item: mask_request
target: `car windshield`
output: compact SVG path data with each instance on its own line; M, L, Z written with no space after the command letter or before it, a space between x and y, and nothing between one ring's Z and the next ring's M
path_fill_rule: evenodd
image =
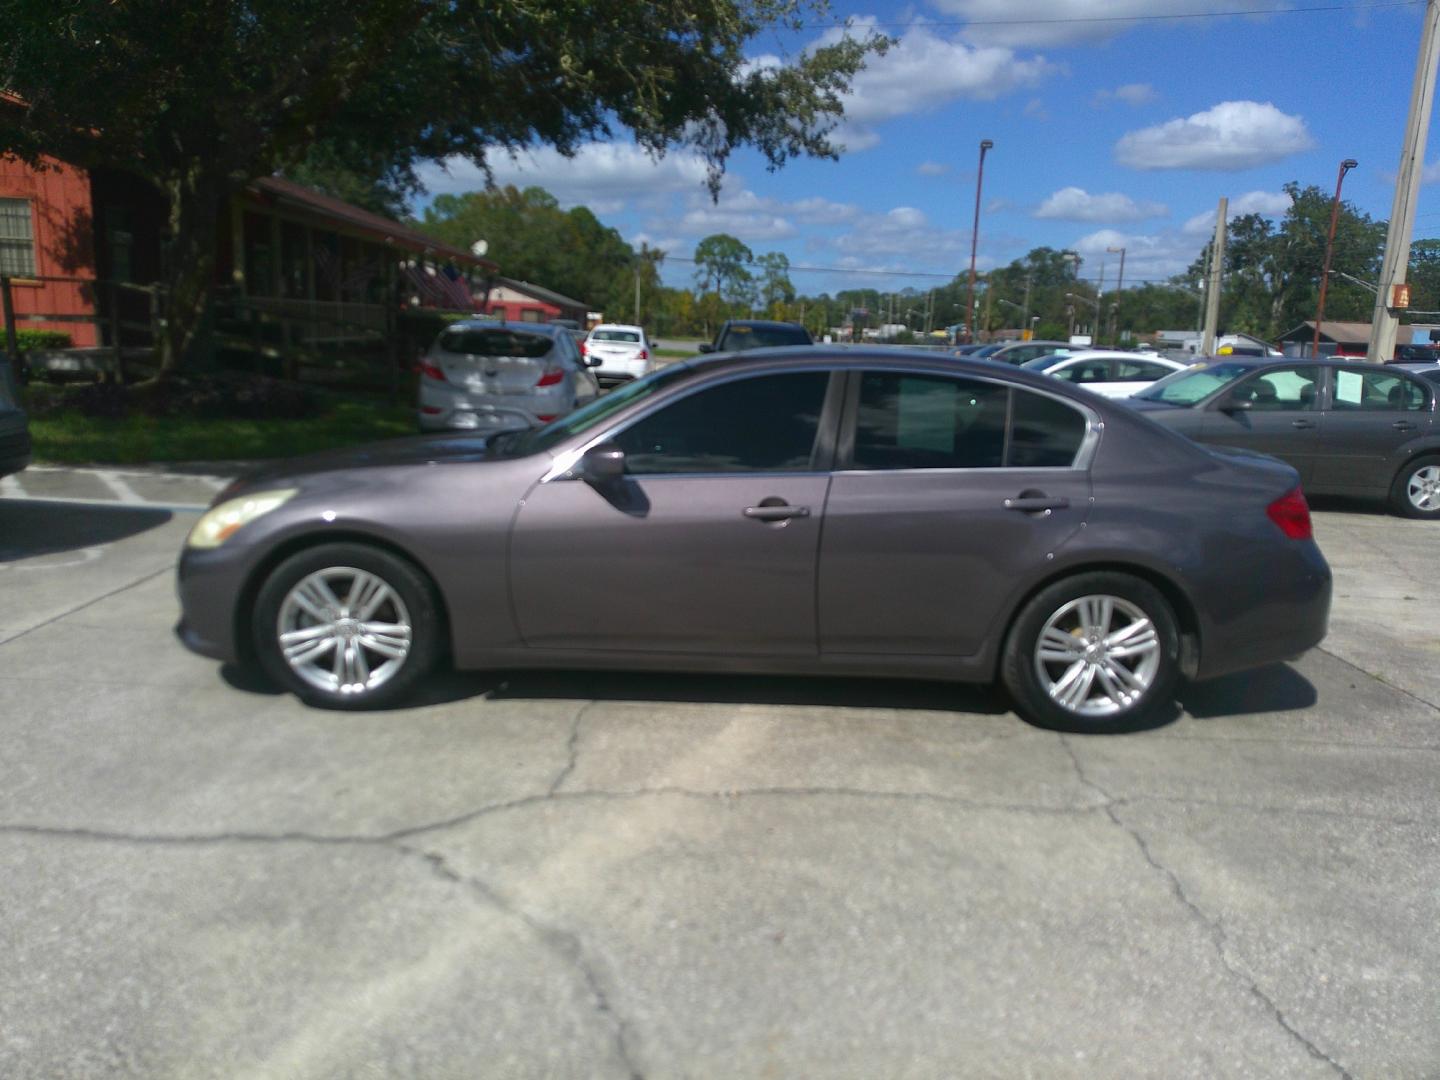
M755 327L742 325L729 327L723 342L723 348L727 351L737 351L762 348L802 345L811 345L812 341L807 331L798 327Z
M1226 385L1255 370L1255 365L1239 363L1218 363L1207 365L1200 365L1175 374L1159 381L1132 396L1137 399L1158 401L1183 406L1192 405L1206 398Z
M544 356L553 347L553 339L546 335L517 332L505 328L453 328L442 333L439 340L439 346L443 351L460 354L505 357L536 358Z
M1035 358L1020 365L1025 369L1039 371L1045 371L1058 364L1072 359L1072 354L1061 352Z
M638 331L603 329L597 329L590 334L593 341L637 343L641 340Z
M569 438L592 429L632 403L650 396L670 383L688 374L690 370L683 364L674 364L628 383L619 388L593 400L587 405L539 428L496 436L489 444L492 455L499 457L522 457L548 450Z

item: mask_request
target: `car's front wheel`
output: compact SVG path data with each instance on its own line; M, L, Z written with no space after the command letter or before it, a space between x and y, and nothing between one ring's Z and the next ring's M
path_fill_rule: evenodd
M1392 507L1401 515L1421 519L1440 519L1440 459L1430 457L1414 461L1402 468L1396 478L1391 494Z
M268 575L257 596L251 628L258 661L273 679L313 704L337 708L370 708L389 704L403 697L434 665L441 650L441 619L431 583L412 563L382 549L358 543L333 543L306 549L285 560Z
M1173 694L1180 675L1178 623L1166 598L1149 583L1122 573L1091 572L1064 579L1043 589L1024 606L1012 626L1002 660L1002 678L1024 717L1041 726L1072 732L1123 731L1145 726L1173 707Z

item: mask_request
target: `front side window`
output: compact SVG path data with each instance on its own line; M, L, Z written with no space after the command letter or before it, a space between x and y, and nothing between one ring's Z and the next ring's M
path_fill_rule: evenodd
M1051 369L1051 373L1057 378L1078 384L1100 383L1110 381L1109 362L1104 360L1077 361L1069 365Z
M863 374L857 415L852 467L864 470L1069 467L1073 464L1086 434L1086 418L1075 408L1048 396L985 381L929 375L870 372Z
M634 475L810 471L829 378L826 372L798 372L745 378L698 391L634 423L612 440L625 452L628 472Z
M1380 411L1417 410L1425 408L1427 401L1425 390L1419 384L1396 373L1383 371L1365 372L1341 369L1334 372L1333 408L1338 412L1351 411Z
M1117 371L1117 380L1127 382L1154 382L1172 373L1172 369L1160 364L1142 360L1121 360L1116 363Z
M30 201L25 199L0 198L0 274L18 276L33 276L36 272L35 254Z
M1234 390L1234 400L1239 401L1249 400L1253 411L1312 411L1318 408L1317 397L1320 369L1316 366L1304 366L1270 369L1240 385Z

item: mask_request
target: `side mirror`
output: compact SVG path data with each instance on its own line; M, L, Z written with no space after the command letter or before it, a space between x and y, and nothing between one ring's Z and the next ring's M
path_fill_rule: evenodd
M709 353L715 351L714 344L706 342L707 343L701 343L698 347L698 351L701 353Z
M589 449L581 459L578 471L580 478L588 483L598 486L604 486L616 483L623 479L626 469L625 452L613 443L603 443Z
M595 368L601 366L603 362L602 357L588 353L582 356L582 360L586 367Z
M1218 406L1219 411L1227 413L1249 411L1253 409L1254 403L1252 399L1236 397L1232 394L1224 398Z

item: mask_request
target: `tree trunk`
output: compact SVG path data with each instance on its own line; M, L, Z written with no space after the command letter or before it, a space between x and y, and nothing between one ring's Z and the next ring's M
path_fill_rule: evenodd
M165 379L193 362L204 343L202 332L214 290L220 215L232 187L223 174L217 175L198 162L181 175L169 179L163 186L169 201L169 231L163 246L163 265L165 269L165 324L158 343L159 370L157 378Z

